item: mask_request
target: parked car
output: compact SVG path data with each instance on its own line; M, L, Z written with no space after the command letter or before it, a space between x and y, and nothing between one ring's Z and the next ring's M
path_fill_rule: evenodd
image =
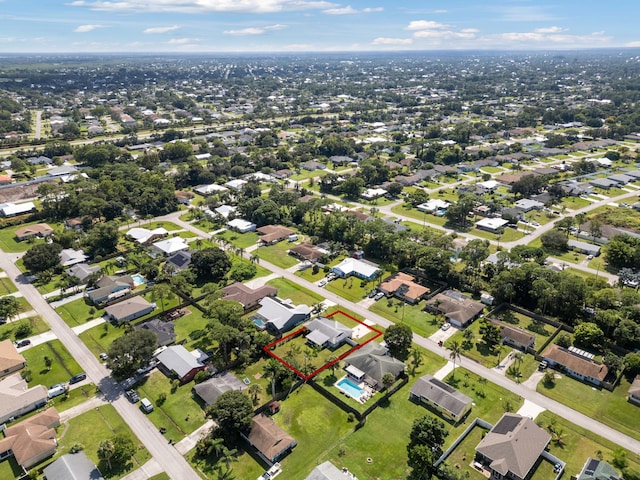
M106 361L108 358L108 354L104 352L103 352L99 354L99 358L104 361Z
M374 297L374 300L378 301L379 300L384 297L385 294L382 292L377 293Z
M545 370L548 366L548 362L545 360L544 360L539 363L538 370L543 371L541 370Z
M61 383L62 384L58 384L51 386L48 390L47 394L48 398L52 398L56 397L65 393L66 389L66 385Z
M323 278L323 279L319 281L318 286L323 287L327 284L327 279Z
M147 398L143 398L140 402L141 402L141 406L142 410L146 413L151 413L154 409L153 405Z
M31 341L28 339L24 339L15 342L15 346L18 348L27 346L31 344Z
M137 403L140 399L139 394L134 390L126 390L125 395L130 402L133 403Z
M128 390L132 388L137 382L137 381L135 377L129 377L121 382L121 385L124 390Z
M77 383L86 379L87 377L86 373L82 372L71 377L69 381L69 384L73 384Z
M441 327L441 328L443 331L447 331L451 326L451 324L447 322L448 323L444 323Z
M377 294L377 290L375 289L370 292L369 291L368 298L372 298Z
M147 365L136 370L136 374L141 375L143 375L150 372L151 371L156 367L156 364L155 363L151 363Z

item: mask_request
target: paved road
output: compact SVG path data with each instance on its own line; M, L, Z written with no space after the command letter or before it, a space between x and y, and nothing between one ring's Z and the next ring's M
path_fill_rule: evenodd
M517 384L505 375L485 367L470 359L464 357L458 364L478 375L502 387L519 395L525 399L568 420L617 444L640 455L640 442L618 431L537 392L531 388L531 383ZM351 302L304 279L285 269L276 266L261 259L260 265L277 274L301 286L317 292L330 301L343 306L385 328L394 323L370 311L366 308L356 303ZM413 342L447 359L449 355L448 350L427 338L414 334ZM188 223L180 220L174 212L160 219L165 220L170 220L203 238L209 238L208 234ZM244 254L248 257L248 253Z
M104 395L105 399L114 406L123 419L146 447L153 457L170 478L177 480L199 480L200 478L192 468L174 447L170 445L155 427L135 405L130 403L124 396L121 388L113 378L109 376L109 372L89 350L79 338L43 298L39 292L30 284L25 281L23 275L12 262L11 257L2 252L0 256L0 267L13 279L25 298L50 326L53 333L63 344L87 374L90 380L98 386Z
M587 266L583 264L578 264L567 262L561 259L553 257L548 257L547 261L560 265L564 265L568 268L571 268L589 273L606 279L611 285L615 285L618 281L618 276L610 273L603 270L597 270Z

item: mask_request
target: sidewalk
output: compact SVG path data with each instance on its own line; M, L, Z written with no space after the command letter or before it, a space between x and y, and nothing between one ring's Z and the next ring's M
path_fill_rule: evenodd
M197 442L202 436L206 435L211 428L215 426L214 420L209 419L200 427L186 437L175 444L176 448L180 454L185 455L192 449L194 448Z
M152 458L151 460L150 460L139 468L133 471L125 476L120 479L122 480L145 480L159 474L163 472L162 468L160 466L156 460Z
M74 327L72 327L72 330L78 335L85 331L102 324L106 322L105 321L104 317L100 317L89 321L84 324Z
M78 405L60 413L60 422L63 423L82 414L92 410L100 406L104 405L108 403L102 396L95 396Z

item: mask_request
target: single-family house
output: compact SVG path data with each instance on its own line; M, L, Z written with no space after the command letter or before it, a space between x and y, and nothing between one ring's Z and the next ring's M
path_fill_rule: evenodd
M177 273L187 269L190 265L192 252L187 250L185 251L180 251L170 255L167 259L164 267L166 271L172 271L173 273Z
M67 248L62 250L59 254L60 264L65 267L69 267L79 263L83 263L87 261L88 257L82 249Z
M584 242L577 240L569 239L567 243L568 247L583 254L597 256L599 255L601 248L600 246Z
M361 197L367 200L372 200L381 197L385 196L387 194L387 190L383 188L369 188L365 190L362 192Z
M549 366L555 367L569 375L580 380L600 387L608 374L608 367L593 360L593 355L587 352L571 347L567 349L555 344L553 344L546 349L542 355L543 359L547 361Z
M283 430L269 417L259 413L252 420L250 430L248 435L244 436L250 445L254 447L261 458L270 465L276 462L291 452L297 443L293 438Z
M90 276L95 273L100 271L100 267L97 265L92 266L85 263L77 263L67 269L66 271L69 275L78 279L81 283L85 283Z
M228 188L220 185L214 184L207 185L201 185L194 188L194 191L200 195L207 196L228 191Z
M242 190L244 186L248 183L246 180L238 179L227 181L224 185L230 189L232 189L238 191Z
M71 175L79 171L76 166L70 165L63 165L61 166L52 168L47 171L47 175L51 177L60 177L68 175Z
M99 304L109 302L126 295L129 294L134 285L132 277L128 276L105 276L98 280L94 289L86 290L85 294L93 304Z
M509 412L504 414L498 422L482 439L476 448L477 457L480 462L486 465L491 473L491 480L509 479L514 480L523 480L527 478L530 472L536 464L541 454L547 447L551 439L551 435L537 425L528 417Z
M225 204L214 208L214 212L215 212L225 218L227 218L231 215L236 213L237 207Z
M334 155L329 158L330 162L331 161L334 166L341 165L347 165L352 163L356 161L351 157L343 155Z
M174 345L168 347L156 356L159 363L158 368L168 376L177 378L183 383L191 381L199 371L203 371L207 366L199 360L199 351L189 352L183 345Z
M307 261L315 263L327 252L313 245L309 244L300 244L289 249L289 254L303 261Z
M240 218L235 218L227 223L227 227L232 230L236 231L240 233L246 233L251 232L256 230L256 224Z
M98 468L86 455L83 450L76 453L71 453L63 455L43 469L43 472L46 480L104 480L104 477Z
M495 180L488 180L486 181L480 182L476 184L476 189L482 192L487 193L493 192L498 188L499 184L499 182Z
M361 374L361 377L356 380L363 381L373 388L380 390L383 388L383 378L386 373L390 373L395 378L401 375L405 369L404 363L394 357L390 356L387 348L375 342L369 342L345 358L347 372L351 372L355 371Z
M336 349L346 342L352 335L352 329L333 319L322 317L318 317L310 322L307 326L308 332L306 339L309 344L323 348Z
M41 385L36 385L30 388L25 380L17 372L0 380L0 425L46 405L47 399L47 389Z
M544 207L544 203L535 200L529 199L520 199L513 204L515 208L524 212L528 212L532 210L539 210Z
M189 247L185 239L181 237L172 237L167 239L156 242L151 245L154 251L161 254L166 257L167 257L181 251L185 251L189 249Z
M393 295L412 304L416 304L426 295L430 292L429 288L415 282L415 278L412 276L402 272L399 272L389 277L378 286L378 290L388 295Z
M264 322L266 330L275 335L281 334L291 329L295 326L309 319L311 312L310 307L304 304L296 306L291 304L290 301L285 301L278 298L264 297L259 302L261 307L256 313L256 317Z
M409 395L410 400L420 403L424 403L455 423L460 422L468 413L472 409L473 400L452 387L431 375L427 374L417 379L413 386L411 387Z
M224 300L235 301L241 304L246 312L247 311L257 307L262 299L266 297L275 297L278 291L277 288L270 285L264 285L255 289L253 289L239 282L236 282L223 288L222 287L223 297Z
M140 296L135 296L106 307L105 311L109 319L117 323L134 320L150 313L154 311L156 307L155 304L149 303L147 300Z
M296 232L290 229L280 225L266 225L261 227L257 228L257 231L260 236L258 241L265 245L272 245L288 238Z
M623 477L610 465L605 461L588 457L580 473L575 480L623 480Z
M233 390L241 391L246 389L247 385L241 381L232 373L228 371L217 374L205 381L195 385L192 389L193 393L202 400L205 407L207 407L214 404L222 393Z
M135 326L136 329L146 329L156 334L158 347L165 346L175 343L176 340L175 325L172 321L165 321L155 318Z
M300 166L303 170L312 171L318 170L322 170L326 169L326 165L317 161L313 160L310 160L300 164Z
M525 351L529 348L533 348L535 341L535 335L521 328L496 320L491 320L492 324L499 328L502 343Z
M326 461L315 467L309 475L304 480L353 480L353 476L339 469L329 461Z
M616 182L621 185L625 185L636 180L633 176L628 175L624 174L613 174L606 177L610 180L612 180Z
M501 218L484 218L476 222L476 228L484 230L494 233L498 231L502 228L506 226L509 222L508 220Z
M459 292L452 290L446 290L430 298L426 303L426 309L434 313L440 313L444 315L449 323L459 328L464 328L479 316L484 311L484 305L480 302L475 301Z
M175 194L177 200L179 204L188 205L190 204L191 200L195 197L194 193L187 191L176 191Z
M589 179L589 184L594 187L605 189L616 187L620 184L617 182L608 178L595 178L590 180Z
M28 213L33 212L36 210L35 204L32 202L27 202L19 204L11 203L0 203L0 214L4 217L11 217Z
M126 236L130 238L137 243L141 245L148 245L152 242L159 239L163 238L169 233L166 229L162 227L158 227L154 229L148 229L141 227L134 227L126 232Z
M51 158L44 156L40 156L36 157L29 157L26 161L31 165L50 165L54 162Z
M451 204L450 202L444 200L438 199L430 199L430 200L417 206L417 209L422 212L431 213L438 211L446 210Z
M32 225L26 226L16 229L15 235L18 241L23 241L28 239L37 237L40 238L44 238L49 236L54 233L54 229L47 224L43 223L39 223Z
M0 440L0 461L13 455L19 465L26 470L56 453L57 444L55 428L60 425L60 418L55 408L52 407L44 411L5 429L4 438Z
M380 269L375 263L370 262L350 257L345 259L332 268L332 272L342 278L346 278L352 275L365 280L373 280L377 276Z
M0 379L20 370L26 366L26 361L21 352L20 354L12 341L7 339L7 340L0 341Z
M640 375L637 375L634 380L631 384L628 391L628 401L635 404L640 406Z
M65 229L75 231L82 231L83 229L83 225L84 221L83 219L78 217L73 217L75 218L69 218L64 220L64 225Z
M0 174L0 185L7 185L12 183L12 177L9 175L2 174L1 176Z

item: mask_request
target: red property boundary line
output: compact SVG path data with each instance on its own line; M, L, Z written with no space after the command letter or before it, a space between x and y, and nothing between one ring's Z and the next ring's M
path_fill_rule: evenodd
M352 348L338 357L336 360L326 364L307 375L304 374L270 350L289 339L300 335L307 330L307 327L303 327L281 338L274 341L263 347L264 352L279 362L294 373L303 380L306 381L320 373L326 369L339 362L354 352L383 335L381 331L338 309L325 317L330 318L337 314L341 314L363 326L375 333L375 335L367 341Z

